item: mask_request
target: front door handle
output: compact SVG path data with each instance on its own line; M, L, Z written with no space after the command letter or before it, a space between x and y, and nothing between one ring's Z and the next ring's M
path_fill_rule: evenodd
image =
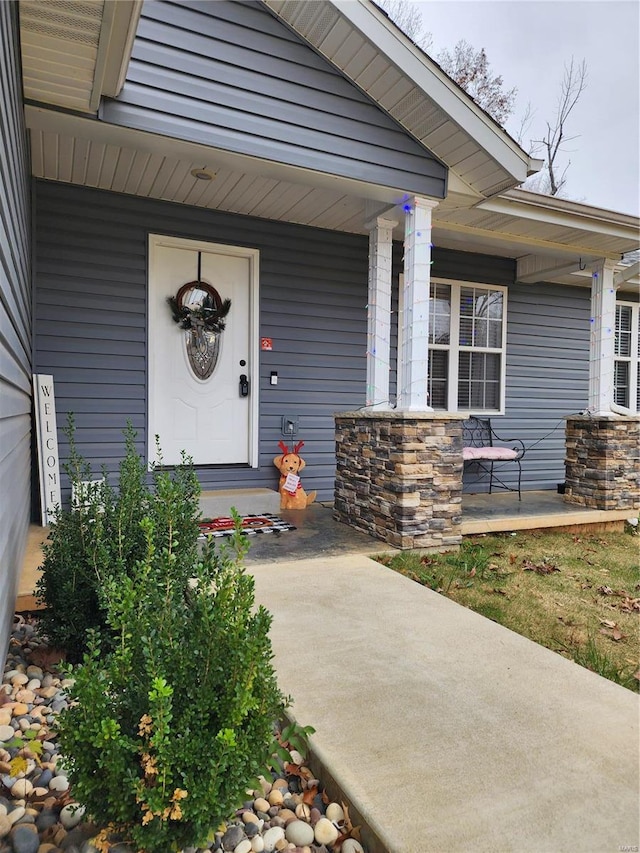
M249 382L248 378L246 374L241 374L239 380L239 393L241 397L247 397L249 394Z

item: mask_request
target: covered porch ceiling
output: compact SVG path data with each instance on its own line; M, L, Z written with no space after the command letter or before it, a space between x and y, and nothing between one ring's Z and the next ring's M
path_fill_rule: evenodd
M384 214L399 221L393 237L403 239L403 204L408 200L401 188L351 180L101 122L95 114L102 95L116 96L124 78L141 4L140 0L87 0L73 5L61 0L20 0L21 30L26 119L30 136L33 177L208 208L364 235L372 218ZM540 280L590 286L590 262L603 257L617 260L640 245L638 218L512 189L494 192L501 183L514 186L506 171L496 174L498 156L527 173L518 150L503 132L487 126L486 115L472 108L461 112L460 95L437 67L430 67L414 51L393 41L405 37L394 32L385 57L399 51L404 62L420 62L424 85L441 87L440 103L447 102L458 120L444 119L444 110L417 88L409 100L423 105L398 121L449 165L448 195L433 211L433 242L437 246L518 259L518 278L532 284ZM367 39L385 31L382 13L369 3L285 2L267 1L268 7L361 86L365 84L361 59L367 54ZM407 96L407 76L392 63L374 64L370 56L367 74L377 67L376 78L366 84L391 116ZM638 290L638 271L620 283L621 289ZM459 156L462 149L470 154L471 133L481 136L472 158ZM420 119L433 130L425 135L410 123ZM206 170L213 179L200 181L192 172ZM371 32L359 40L352 34L360 27ZM483 176L492 175L493 185L483 184Z

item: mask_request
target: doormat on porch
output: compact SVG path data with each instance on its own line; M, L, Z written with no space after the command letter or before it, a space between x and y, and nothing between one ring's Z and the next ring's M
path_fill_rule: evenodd
M250 536L266 533L280 533L296 529L296 527L274 514L265 513L260 515L247 515L242 517L243 534ZM219 517L212 519L203 519L199 524L201 533L199 538L213 537L217 538L233 535L235 523L231 517Z

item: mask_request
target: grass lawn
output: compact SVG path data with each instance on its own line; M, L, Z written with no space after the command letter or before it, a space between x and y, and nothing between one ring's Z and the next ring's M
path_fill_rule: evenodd
M523 635L632 690L638 691L640 683L639 641L640 609L640 538L623 533L519 532L515 534L473 536L465 539L458 553L424 554L409 552L376 558L387 566L518 633Z

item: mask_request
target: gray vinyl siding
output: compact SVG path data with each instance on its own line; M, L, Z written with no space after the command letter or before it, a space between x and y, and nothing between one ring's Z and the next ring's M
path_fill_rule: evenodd
M277 455L282 415L296 414L300 419L299 439L305 440L305 489L318 489L321 500L333 497L335 461L334 412L364 405L368 238L263 220L59 184L38 182L36 194L37 250L35 359L38 371L54 374L59 430L65 425L67 412L74 412L79 450L98 473L102 464L116 472L122 450L121 431L128 418L139 432L139 451L145 454L147 435L146 270L148 233L159 233L251 247L260 250L260 335L274 338L274 351L260 354L260 468L198 468L202 488L277 487L277 473L271 461ZM59 434L61 458L69 451L66 438ZM274 387L269 384L271 370L278 370L279 384Z
M507 393L505 418L495 419L496 430L506 435L520 437L528 448L523 463L523 486L528 489L553 489L565 479L565 417L586 409L588 404L590 315L590 289L546 283L532 285L515 284L509 288L507 336Z
M124 88L117 99L104 102L101 115L105 121L318 171L444 198L447 168L400 127L355 86L257 2L200 2L189 0L178 3L155 0L144 5Z
M20 65L18 44L17 3L0 3L0 603L0 655L5 656L30 515L31 363L30 213L26 139L21 103Z

